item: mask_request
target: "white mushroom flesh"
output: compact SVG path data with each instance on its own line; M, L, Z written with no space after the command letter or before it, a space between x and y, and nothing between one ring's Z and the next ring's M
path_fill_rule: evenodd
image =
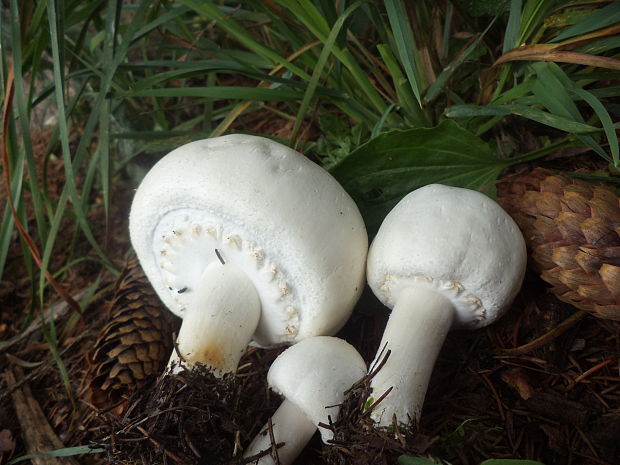
M363 288L368 240L362 218L354 202L330 174L294 150L265 138L242 135L231 135L189 143L175 150L160 160L148 173L136 192L130 215L131 240L142 267L158 295L170 310L183 318L189 308L202 308L194 299L205 269L219 259L240 268L254 286L260 302L260 315L256 329L251 337L254 344L265 347L294 343L309 337L335 333L345 324Z
M493 322L506 310L520 289L526 266L526 252L524 240L515 222L493 200L476 191L439 185L430 185L412 192L399 202L384 220L370 248L367 266L368 283L377 297L394 312L383 335L381 348L391 350L390 358L371 383L374 401L390 391L370 415L381 427L389 427L395 418L398 423L408 423L419 418L433 366L447 332L451 327L478 328ZM380 351L372 363L376 366L383 356Z
M198 270L204 269L215 263L233 264L241 270L253 284L261 298L263 313L262 332L274 335L274 343L287 343L293 340L297 334L300 322L300 302L294 286L279 258L277 249L267 255L250 233L203 210L183 208L170 211L163 216L157 225L154 235L154 249L157 253L155 260L160 269L162 281L180 314L185 316L185 310L194 299L194 295L204 283Z
M188 304L197 308L185 313L185 317L177 338L177 343L169 362L169 369L176 373L186 368L192 368L198 364L207 365L215 375L219 376L235 371L241 357L247 348L247 344L255 330L260 316L260 302L254 286L241 269L232 263L223 264L218 261L210 264L201 276L201 284L193 294L193 301Z
M287 465L293 462L312 435L310 429L314 432L320 423L327 425L336 420L339 412L340 404L345 400L345 391L366 374L366 364L357 351L344 340L333 337L322 336L307 339L287 349L274 361L268 373L268 382L271 388L286 399L271 420L275 444L286 443L277 451L281 465ZM271 439L268 435L268 424L261 431L244 452L244 457L251 457L271 447ZM328 443L333 437L333 432L326 428L319 428L324 443ZM267 455L258 462L261 465L270 465L275 463L273 455Z

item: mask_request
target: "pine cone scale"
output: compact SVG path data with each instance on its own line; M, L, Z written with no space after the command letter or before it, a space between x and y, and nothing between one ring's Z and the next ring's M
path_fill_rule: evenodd
M620 296L620 267L609 264L603 264L600 269L599 273L602 280L609 291L614 297Z
M562 268L575 268L580 267L576 259L576 255L578 251L578 247L573 245L574 246L560 246L556 248L551 249L551 262L552 262L558 265Z
M554 175L542 169L537 169L527 175L512 179L500 187L498 200L520 226L531 254L531 263L545 281L552 285L551 290L559 299L604 318L620 320L620 201L614 191L603 186L593 186L584 181L561 175Z
M118 282L115 294L110 303L108 321L101 331L90 356L92 378L90 384L91 401L97 406L103 408L117 402L125 395L139 387L149 376L162 374L172 350L172 334L174 330L174 319L159 300L135 259L130 261Z
M591 253L589 252L594 249L588 249L580 247L575 256L575 260L579 266L587 272L594 272L599 269L602 265L601 260Z

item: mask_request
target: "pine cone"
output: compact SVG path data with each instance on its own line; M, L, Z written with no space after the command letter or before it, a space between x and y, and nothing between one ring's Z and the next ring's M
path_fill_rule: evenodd
M91 402L98 407L103 408L118 402L121 398L142 385L152 375L159 375L164 369L172 350L172 335L175 328L174 318L161 302L150 285L136 259L130 260L117 281L115 293L109 305L108 321L102 329L89 357L91 379L90 386Z
M508 180L499 189L499 202L514 218L522 230L531 255L531 263L545 281L552 285L552 292L561 300L606 319L620 320L620 200L613 190L559 174L554 174L542 169L536 169L527 175Z

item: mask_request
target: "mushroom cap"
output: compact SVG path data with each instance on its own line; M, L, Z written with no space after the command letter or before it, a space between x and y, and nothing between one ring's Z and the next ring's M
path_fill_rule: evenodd
M431 184L411 192L400 201L385 218L369 250L367 265L367 279L375 295L389 308L393 308L402 290L410 285L433 289L451 300L455 310L454 326L476 328L490 324L504 312L519 291L524 276L527 260L525 243L519 228L509 215L494 201L482 193L468 189Z
M203 270L215 260L233 262L245 272L255 285L261 304L261 316L254 338L254 344L265 347L295 342L314 335L335 334L347 320L363 288L368 238L362 218L354 202L331 175L299 153L283 145L262 137L243 135L228 136L196 141L177 148L157 162L147 174L137 190L131 208L129 224L131 242L146 275L160 298L171 311L181 317L199 284Z
M288 348L277 357L270 367L267 378L269 386L303 411L310 420L318 426L319 423L329 424L329 417L335 422L339 407L345 398L345 392L357 381L366 375L367 368L363 359L354 347L340 338L325 336L319 336L307 339ZM334 436L331 430L320 428L321 437L326 444Z

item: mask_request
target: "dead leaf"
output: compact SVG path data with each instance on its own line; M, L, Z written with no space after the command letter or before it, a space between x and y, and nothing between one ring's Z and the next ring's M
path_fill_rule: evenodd
M501 373L501 379L516 390L522 399L526 400L534 396L535 392L528 379L527 374L523 368L513 368Z
M580 52L576 52L561 50L559 46L554 44L539 44L535 45L525 45L512 50L501 56L493 65L496 65L511 61L537 61L558 62L578 64L609 69L620 70L620 60L608 57L604 57Z
M589 66L620 70L620 60L612 58L571 51L575 48L593 40L597 40L604 37L617 36L620 32L620 25L614 25L585 35L573 38L563 42L555 44L544 44L524 45L509 51L500 57L493 66L512 61L538 61L559 62L579 64Z

